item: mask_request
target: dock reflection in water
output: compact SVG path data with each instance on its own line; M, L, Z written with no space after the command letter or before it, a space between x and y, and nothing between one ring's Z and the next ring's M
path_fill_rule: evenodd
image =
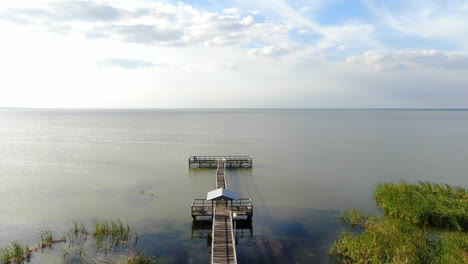
M192 239L207 239L207 246L211 246L212 221L209 219L197 219L192 222ZM253 237L253 228L252 221L245 219L238 219L234 221L235 232L236 244L237 244L238 239L242 238Z

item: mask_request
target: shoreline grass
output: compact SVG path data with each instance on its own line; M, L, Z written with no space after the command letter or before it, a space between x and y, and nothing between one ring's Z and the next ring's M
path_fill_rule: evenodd
M359 234L343 231L338 239L332 246L329 253L337 258L340 263L350 264L357 263L386 263L401 264L405 263L422 264L430 263L433 264L457 264L468 263L468 235L466 232L452 231L447 233L437 234L432 234L414 224L400 219L389 217L363 217L355 211L346 213L342 217L343 220L351 225L358 222L363 231ZM350 219L348 215L353 215L355 219Z
M376 189L374 195L378 206L382 208L385 214L403 219L414 223L454 229L459 230L468 230L468 190L460 187L455 187L448 185L435 184L424 182L420 182L417 184L410 184L403 181L398 184L391 183L379 184Z

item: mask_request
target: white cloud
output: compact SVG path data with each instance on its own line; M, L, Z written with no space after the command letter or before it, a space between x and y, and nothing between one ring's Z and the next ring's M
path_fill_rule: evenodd
M453 53L431 50L418 51L412 50L390 51L368 51L361 55L348 57L346 61L348 64L363 65L376 70L390 70L412 68L424 69L425 68L435 68L458 69L468 69L468 54L457 53Z
M59 32L65 34L78 33L90 38L109 38L127 42L154 45L174 46L191 45L217 46L242 44L254 40L268 42L280 35L284 35L286 31L275 24L263 22L258 22L250 15L241 15L239 8L225 9L223 13L205 12L183 3L175 5L158 1L150 3L136 3L131 7L96 3L85 1L65 1L52 3L39 8L11 8L0 11L0 19L10 21L21 25L41 27L45 30Z
M383 26L368 20L345 21L339 24L320 24L314 16L327 1L237 0L235 10L225 6L211 12L187 4L164 1L124 0L57 2L18 0L19 5L14 1L0 2L0 31L3 35L0 50L0 91L0 106L53 107L380 107L422 107L427 106L468 107L464 99L468 96L466 71L468 63L466 53L426 50L405 50L395 51L376 40ZM350 51L361 52L345 60ZM404 98L411 93L412 99ZM66 7L75 9L68 12Z
M468 49L468 20L468 2L465 0L448 0L444 1L432 0L427 0L419 1L415 0L401 1L394 3L387 3L382 1L370 0L362 0L375 15L388 26L396 30L405 34L427 38L436 38L461 42L465 49Z
M248 4L254 7L259 7L278 15L284 20L289 29L299 29L298 34L310 33L314 33L318 35L318 39L314 42L313 47L319 52L332 48L342 43L346 43L364 49L376 49L385 47L375 38L375 28L373 24L366 22L355 20L349 21L339 24L332 24L322 25L314 19L314 15L307 15L319 12L324 7L331 2L322 0L316 1L299 1L302 7L298 9L293 7L294 2L283 0L259 0L255 1L237 0L245 4Z
M280 56L291 52L295 50L293 47L283 44L285 45L278 45L280 46L275 45L267 46L259 48L253 49L248 50L248 55L255 56Z
M156 64L143 60L139 60L124 58L109 58L98 62L98 65L109 66L115 66L120 67L126 69L130 69L147 68L152 67Z
M236 15L240 13L241 9L239 8L227 8L229 9L225 9L224 8L223 13L229 14L233 14Z
M352 46L346 45L341 45L337 47L336 46L336 50L341 51L346 51L352 48L350 47Z

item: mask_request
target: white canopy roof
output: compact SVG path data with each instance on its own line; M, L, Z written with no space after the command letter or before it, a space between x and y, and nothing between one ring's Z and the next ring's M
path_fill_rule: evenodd
M221 188L219 188L219 189L211 191L207 193L207 200L222 200L220 199L227 200L237 200L238 198L238 194L235 192L227 189Z

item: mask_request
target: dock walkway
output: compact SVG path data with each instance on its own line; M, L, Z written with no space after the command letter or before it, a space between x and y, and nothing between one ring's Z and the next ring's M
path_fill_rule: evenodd
M227 187L225 175L225 160L219 160L218 162L216 178L216 189L222 188L227 189Z
M216 264L237 263L236 251L233 233L233 229L232 212L228 206L228 201L215 201L216 205L213 209L214 211L212 234L212 240L211 263ZM226 189L227 188L225 173L225 159L220 159L218 162L216 177L216 189L222 188Z
M233 231L233 227L232 212L228 209L224 208L220 204L213 210L215 211L214 215L212 233L212 239L211 262L213 264L237 264L237 259L235 243Z
M236 247L233 224L233 212L236 215L245 215L250 220L252 216L253 208L250 198L238 199L236 194L235 200L231 199L212 200L198 199L194 199L192 206L192 216L194 220L196 216L213 216L211 251L211 264L237 264ZM217 171L216 174L216 189L227 189L226 177L225 173L227 164L230 168L252 167L252 158L249 156L220 156L216 157L208 156L193 156L189 158L189 165L192 167L206 167L211 168L215 167L213 163L216 162Z

